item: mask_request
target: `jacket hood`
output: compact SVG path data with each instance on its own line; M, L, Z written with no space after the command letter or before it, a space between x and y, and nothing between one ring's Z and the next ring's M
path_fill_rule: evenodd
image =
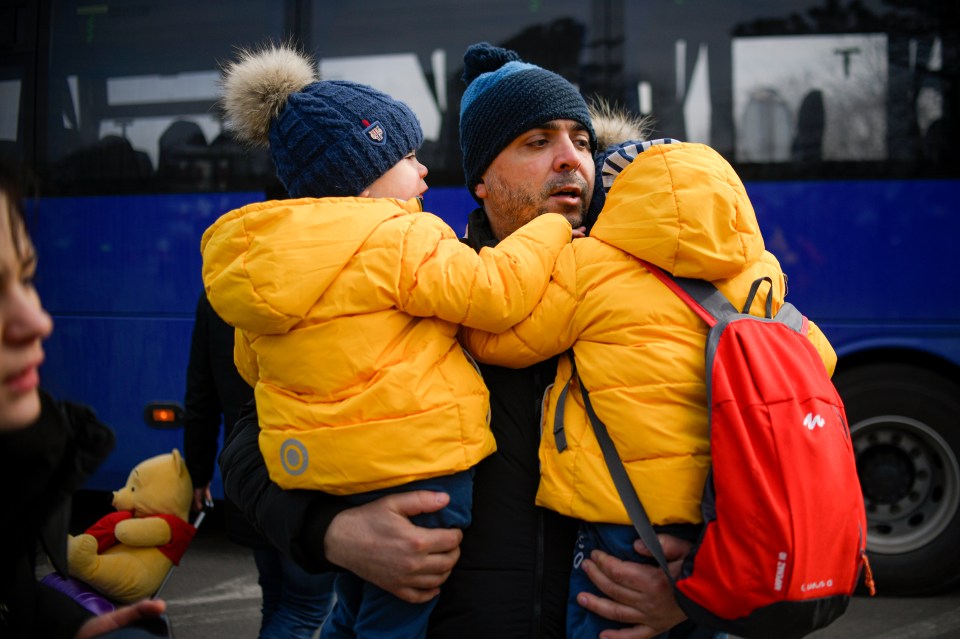
M259 334L277 334L285 332L304 318L311 308L377 227L389 219L420 211L418 199L403 202L399 200L345 197L316 199L311 198L255 203L227 213L206 230L201 241L204 283L211 305L224 320L236 327ZM243 313L232 313L237 309L244 309Z
M616 178L590 235L678 276L714 281L736 276L749 264L759 260L765 248L755 213L739 176L721 155L706 145L691 143L656 144L639 154Z

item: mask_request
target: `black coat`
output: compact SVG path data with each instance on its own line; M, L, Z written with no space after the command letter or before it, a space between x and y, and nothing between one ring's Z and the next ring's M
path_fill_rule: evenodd
M184 457L194 488L205 487L213 477L216 461L221 423L224 429L224 439L229 436L237 420L242 406L253 398L253 390L238 373L234 363L234 330L216 314L205 294L201 294L196 309L186 383L184 425ZM264 545L264 539L246 520L231 500L226 499L224 507L227 534L234 542L249 546Z
M35 578L37 549L42 547L59 573L66 575L66 547L72 495L113 449L114 434L88 408L66 402L57 402L41 390L41 415L36 423L27 428L13 431L0 431L0 485L4 486L4 514L0 528L0 637L54 639L74 636L78 628L91 614L68 597L37 582Z
M568 583L577 523L533 504L539 478L538 451L542 394L555 375L556 361L552 360L521 371L485 365L480 368L491 395L492 427L499 450L478 465L474 488L473 523L464 533L460 559L448 581L441 588L440 600L432 615L428 635L431 639L498 638L529 639L563 637ZM308 491L283 491L270 481L257 442L256 414L251 406L238 423L232 438L226 443L220 460L225 490L276 546L312 571L337 569L323 559L322 542L329 520L348 506L336 498ZM472 213L467 241L475 248L496 243L482 210Z

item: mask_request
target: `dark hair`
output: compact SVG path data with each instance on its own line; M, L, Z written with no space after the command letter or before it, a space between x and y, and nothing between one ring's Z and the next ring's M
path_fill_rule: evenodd
M26 248L20 245L21 232L25 227L25 222L23 208L23 185L24 181L23 174L14 164L5 159L0 159L0 196L7 199L9 212L7 224L13 246L17 253L21 253Z

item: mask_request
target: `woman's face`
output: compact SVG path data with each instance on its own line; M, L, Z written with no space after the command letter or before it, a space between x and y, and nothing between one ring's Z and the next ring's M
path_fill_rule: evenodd
M44 357L41 341L49 335L52 329L52 320L41 306L37 292L32 284L36 265L36 257L19 212L4 192L0 189L0 430L24 428L36 421L40 410L38 391L39 379L38 369Z

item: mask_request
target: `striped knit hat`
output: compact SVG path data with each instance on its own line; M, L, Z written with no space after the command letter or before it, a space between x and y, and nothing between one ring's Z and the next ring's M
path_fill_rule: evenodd
M618 145L609 147L606 151L606 156L600 164L599 172L602 183L604 193L608 193L616 177L634 160L643 152L655 145L680 143L680 141L672 138L665 138L647 141L628 141Z
M519 135L531 129L556 119L568 119L576 121L585 126L589 133L592 151L596 149L596 139L586 102L575 86L558 74L529 63L522 62L516 52L494 46L485 42L470 46L464 56L464 69L462 79L468 85L461 101L460 118L460 140L467 187L476 200L475 188L483 174L499 153Z

